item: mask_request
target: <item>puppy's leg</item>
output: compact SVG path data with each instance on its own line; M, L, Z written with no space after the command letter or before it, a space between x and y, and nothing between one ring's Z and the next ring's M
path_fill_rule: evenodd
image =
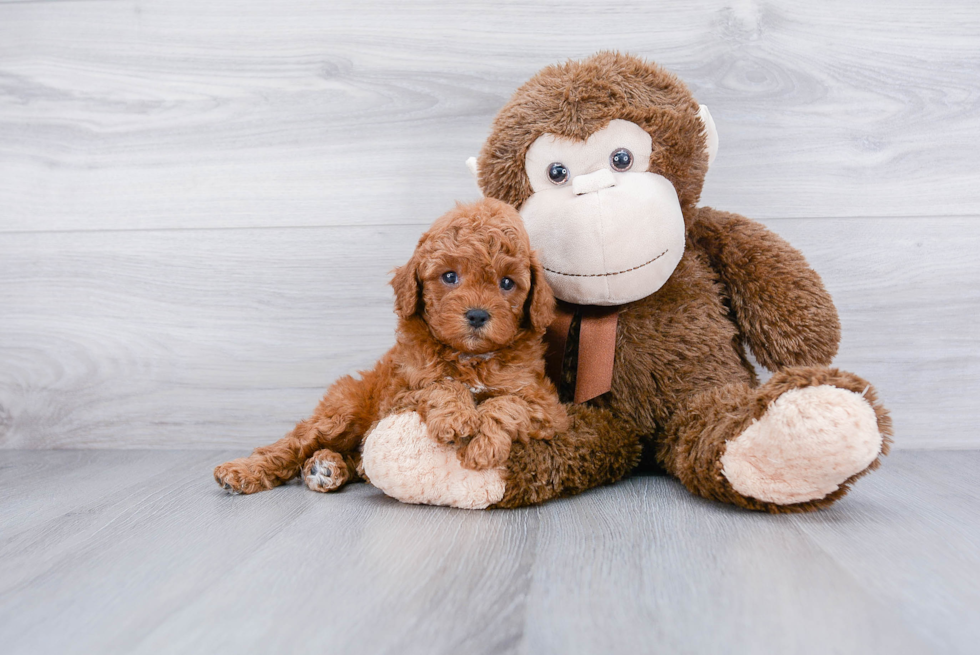
M489 399L479 406L480 430L459 454L463 467L479 470L501 466L508 458L512 442L516 440L528 441L528 429L531 423L531 408L525 400L516 396L500 396Z
M275 443L255 449L249 457L233 460L215 468L214 476L219 485L233 493L250 493L270 489L295 477L300 471L302 465L318 450L328 446L338 452L353 452L374 418L370 410L371 379L357 380L347 376L334 384L321 401L312 417L297 424L291 432Z
M480 421L476 406L469 389L460 383L453 381L447 381L428 386L422 390L415 392L415 406L407 409L417 410L430 435L440 443L453 444L471 436L477 432L480 426Z
M479 406L480 432L459 455L465 467L479 470L502 465L508 458L511 444L516 440L526 443L531 439L551 439L555 434L569 430L569 420L566 410L559 402L553 388L544 383L538 386L530 385L521 389L518 394L498 397L490 399Z
M557 433L562 433L569 429L570 422L565 407L559 403L556 392L549 382L542 380L539 385L526 387L520 390L519 395L527 403L530 420L530 425L527 429L527 436L531 439L550 439Z
M287 435L275 443L257 448L248 457L236 459L216 467L214 476L219 485L231 492L248 494L270 489L291 479L299 473L301 465L326 442L333 441L344 432L347 422L343 417L334 416L324 420L318 420L314 417L301 422Z
M321 449L314 453L306 462L303 467L303 478L310 489L314 491L323 492L335 491L347 483L360 479L359 471L360 465L360 453L355 453L344 455L329 449Z

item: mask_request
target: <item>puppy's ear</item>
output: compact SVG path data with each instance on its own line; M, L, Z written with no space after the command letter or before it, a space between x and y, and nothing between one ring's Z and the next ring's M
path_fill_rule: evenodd
M395 296L395 312L401 319L407 319L416 314L420 314L423 306L422 297L422 287L418 278L419 258L414 253L412 257L404 266L397 268L391 281Z
M554 318L555 308L555 301L551 287L545 279L544 270L533 250L530 257L531 271L531 287L524 308L524 316L534 330L543 331L550 325Z

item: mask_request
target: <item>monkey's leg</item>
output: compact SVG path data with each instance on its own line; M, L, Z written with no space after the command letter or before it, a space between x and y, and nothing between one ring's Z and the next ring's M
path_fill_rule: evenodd
M551 439L513 443L506 467L504 497L494 506L511 508L539 503L556 497L576 494L591 488L617 481L630 472L640 460L641 448L638 436L623 428L607 410L583 405L572 405L567 408L570 425L568 430L556 433Z
M694 396L668 425L666 438L660 445L658 460L694 494L752 509L776 513L808 511L828 506L845 494L855 479L880 465L880 456L887 454L891 432L891 420L870 384L856 375L823 367L793 367L776 373L767 383L755 389L743 384L726 385Z
M459 508L516 507L537 503L560 496L578 493L593 487L617 481L629 472L639 460L641 447L637 436L619 427L607 410L580 405L568 408L569 430L555 433L550 439L532 439L514 442L504 467L479 470L463 468L455 449L432 438L417 412L404 412L388 416L378 422L364 441L362 462L366 477L386 494L403 502L453 506Z
M219 485L231 492L247 494L270 489L297 476L302 466L318 449L329 448L342 455L355 452L373 417L368 409L370 387L368 382L346 377L337 381L328 391L319 404L312 417L297 424L291 432L275 443L255 449L249 457L233 460L215 468L214 476Z

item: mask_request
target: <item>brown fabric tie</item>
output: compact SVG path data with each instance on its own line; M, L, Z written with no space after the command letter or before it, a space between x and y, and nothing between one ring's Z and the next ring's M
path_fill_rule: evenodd
M578 306L567 303L559 303L555 319L547 331L548 349L546 363L548 376L558 384L562 377L562 369L569 331L576 311L581 311L578 346L578 354L575 380L574 403L583 403L609 391L611 387L615 355L616 335L619 307Z

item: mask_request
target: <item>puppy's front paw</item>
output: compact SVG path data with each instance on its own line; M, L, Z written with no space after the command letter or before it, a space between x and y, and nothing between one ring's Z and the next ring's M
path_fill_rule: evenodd
M446 445L455 445L476 432L479 424L479 418L475 412L462 412L455 414L430 412L426 419L426 423L430 436L435 439L438 443Z
M509 455L511 440L507 438L499 438L483 433L473 438L466 447L458 452L462 465L466 468L474 470L484 470L501 466L506 462Z
M307 460L303 468L303 478L309 489L319 492L329 492L341 488L350 478L349 467L340 454L325 448L317 452Z
M247 458L240 458L217 466L214 470L214 477L217 483L230 493L237 494L249 494L265 490L272 489L275 485L274 479L264 473Z

